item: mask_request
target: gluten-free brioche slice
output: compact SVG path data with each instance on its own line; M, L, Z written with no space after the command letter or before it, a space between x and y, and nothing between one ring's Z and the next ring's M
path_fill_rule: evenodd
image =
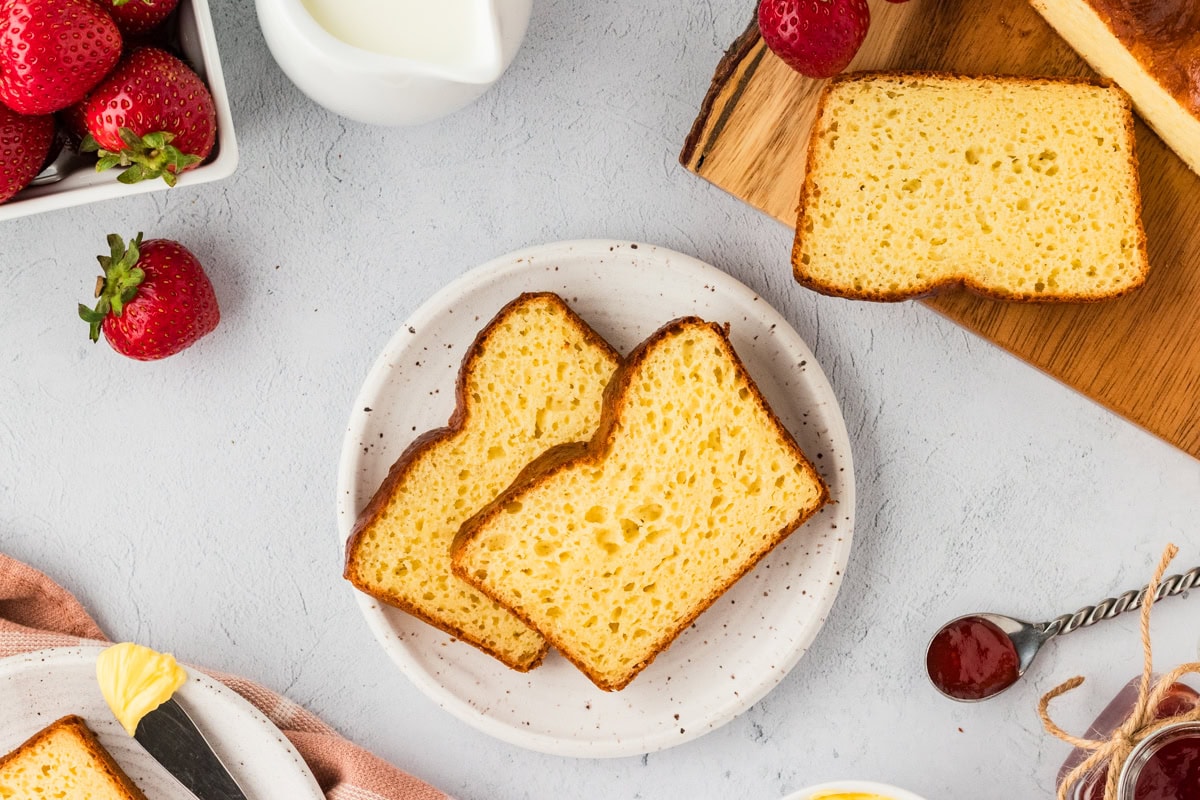
M527 468L513 485L464 526L453 543L454 572L513 610L535 628L603 690L622 689L681 633L698 615L827 500L826 487L791 436L769 408L718 325L686 317L667 324L633 352L606 389L602 423L593 439L550 450Z
M548 649L544 639L506 610L451 574L448 549L460 525L508 486L527 463L552 446L589 437L599 424L602 395L620 357L554 293L522 294L486 325L464 357L457 384L458 405L447 427L423 434L401 455L356 522L347 546L345 575L358 589L401 609L493 655L515 670L529 670L540 662Z
M1073 302L1104 300L1124 294L1143 284L1148 270L1130 100L1120 88L1107 83L1068 78L972 77L926 73L849 73L831 81L822 96L811 136L792 259L796 279L810 288L833 295L867 300L900 300L959 285L985 295L1011 300Z
M0 758L0 798L7 800L51 800L56 797L71 800L146 800L145 796L129 778L79 717L72 715L59 719L37 733L15 750Z

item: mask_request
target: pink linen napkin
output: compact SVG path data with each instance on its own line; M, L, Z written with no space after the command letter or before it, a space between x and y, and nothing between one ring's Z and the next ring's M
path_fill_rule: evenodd
M448 796L348 741L312 713L293 702L248 680L218 673L209 673L255 706L286 735L309 766L328 800L449 800ZM0 658L53 647L101 644L110 642L80 603L70 593L41 572L0 553Z

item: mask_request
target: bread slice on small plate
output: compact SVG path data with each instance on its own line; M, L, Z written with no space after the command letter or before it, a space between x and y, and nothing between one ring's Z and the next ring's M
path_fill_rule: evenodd
M464 525L453 543L454 572L504 605L535 628L603 690L621 690L728 588L828 500L828 490L789 432L778 421L734 351L723 327L692 317L672 321L636 348L606 390L601 425L590 441L561 445L533 462L509 488Z
M792 263L796 279L809 288L840 297L884 301L905 299L959 286L998 299L1047 302L1087 302L1115 298L1143 285L1149 269L1141 206L1132 111L1128 94L1109 83L1070 78L978 77L929 73L866 73L848 73L829 82L820 101L809 145L807 172L801 194Z
M508 611L450 574L449 547L461 524L507 487L531 460L553 446L591 436L599 422L603 391L619 362L618 354L554 293L530 293L509 302L483 329L464 356L457 384L458 404L447 427L420 435L400 457L357 520L346 548L345 577L362 591L403 610L487 652L514 669L525 671L538 665L548 651L544 639Z
M54 798L86 798L90 800L146 800L145 796L103 747L81 717L71 715L59 719L41 730L15 750L0 758L0 797L18 800L50 800Z

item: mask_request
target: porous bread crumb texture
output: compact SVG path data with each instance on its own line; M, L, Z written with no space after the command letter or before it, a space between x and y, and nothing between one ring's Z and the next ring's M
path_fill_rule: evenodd
M147 800L115 763L80 718L72 716L57 720L0 761L0 798L5 800Z
M604 388L619 362L616 354L554 294L524 295L508 306L485 328L464 360L459 387L461 420L402 457L365 512L349 545L346 576L361 590L413 614L486 651L516 669L535 667L548 649L544 639L509 612L451 574L448 549L461 524L504 490L532 459L556 444L590 438L598 425Z
M719 327L692 318L669 324L634 353L608 392L603 426L585 453L506 493L461 533L455 544L455 569L528 620L602 689L621 689L727 588L828 498L824 485L789 434L770 412Z
M1001 298L1046 301L1087 301L1118 296L1142 284L1148 271L1129 100L1119 88L1080 81L867 73L830 83L810 142L809 169L801 201L793 261L796 278L809 287L835 295L873 300L897 300L924 294L942 286L962 284L977 292Z

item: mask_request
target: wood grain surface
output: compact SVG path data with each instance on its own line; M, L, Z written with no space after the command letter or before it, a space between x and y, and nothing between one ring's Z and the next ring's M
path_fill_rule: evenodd
M1007 304L956 291L922 301L931 308L1001 346L1165 440L1200 459L1200 179L1138 119L1136 142L1151 270L1147 285L1126 298L1089 305ZM687 169L793 227L804 172L806 147L816 102L825 81L803 78L766 49L753 22L722 59L679 159ZM867 39L849 69L924 69L976 74L1093 75L1089 67L1024 0L910 0L906 3L871 2L872 21Z

